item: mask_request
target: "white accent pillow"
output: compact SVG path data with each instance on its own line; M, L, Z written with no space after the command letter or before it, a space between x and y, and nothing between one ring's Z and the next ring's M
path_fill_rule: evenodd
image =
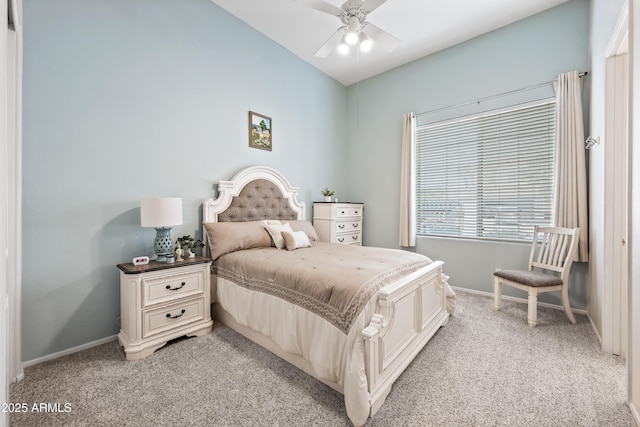
M270 225L281 224L283 223L279 220L262 220L259 222L263 225Z
M307 235L304 231L300 231L292 232L283 231L282 234L285 244L287 250L292 251L299 248L304 248L312 246Z
M271 237L275 247L279 249L284 249L285 245L284 239L281 232L293 232L293 231L287 222L283 224L264 224L265 228Z

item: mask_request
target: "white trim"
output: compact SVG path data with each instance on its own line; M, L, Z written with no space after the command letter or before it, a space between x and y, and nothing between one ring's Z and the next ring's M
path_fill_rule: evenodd
M451 287L454 291L478 295L485 296L493 298L495 293L491 292L482 291L452 286ZM524 304L528 304L528 300L523 298L502 295L502 300L505 300ZM563 306L559 305L546 303L542 302L538 302L538 306L564 311ZM572 308L571 311L577 314L588 315L585 309L580 309Z
M602 332L602 348L606 352L626 357L626 347L627 311L626 305L628 289L628 245L620 243L628 240L628 157L629 150L627 141L628 133L628 54L609 57L605 60L606 75L605 80L605 133L604 156L604 204L603 273Z
M603 292L601 322L601 343L603 351L627 358L627 348L628 309L626 305L628 298L628 261L630 246L622 241L629 242L628 228L629 214L629 148L628 144L629 130L628 120L629 112L629 84L630 80L628 56L629 46L629 3L625 0L605 52L605 97L604 150L604 182L603 265Z
M44 356L28 361L24 362L23 365L25 368L31 366L44 362L52 360L71 354L91 348L100 345L113 341L117 340L117 335L107 337L71 348Z
M592 328L601 346L602 346L602 338L597 328L588 312L586 313L592 326Z
M24 367L21 363L21 370L19 375L15 377L11 378L10 382L13 383L20 381L24 379Z
M635 406L632 402L629 402L628 407L632 415L633 420L634 420L636 425L639 426L640 426L640 415L638 411Z
M624 4L622 7L621 12L615 27L606 50L605 51L605 58L618 55L625 53L628 53L629 43L629 7L628 0L625 0Z
M22 160L22 85L23 63L23 35L22 28L18 21L14 31L8 32L8 39L14 50L10 52L11 58L7 65L7 71L12 73L7 80L15 87L7 89L8 100L13 111L7 115L12 122L7 124L8 164L9 171L8 182L8 196L9 203L8 219L9 231L7 236L10 252L7 258L9 307L8 330L9 347L8 374L10 378L21 380L24 376L22 361L22 330L21 326L22 306ZM22 1L14 0L14 14L19 17L22 12Z

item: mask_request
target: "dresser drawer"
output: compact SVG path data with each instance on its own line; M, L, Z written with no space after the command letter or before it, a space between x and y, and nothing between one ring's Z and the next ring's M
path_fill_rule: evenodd
M359 232L361 228L361 220L353 220L347 221L344 220L340 221L336 221L336 235L340 234L345 233Z
M205 280L202 271L194 272L147 279L143 279L143 307L171 301L180 298L198 295L203 293Z
M356 244L361 245L361 234L360 232L356 232L354 233L348 233L336 235L336 242L342 244Z
M193 322L204 319L204 298L199 298L179 302L174 304L158 308L143 311L143 338L144 338Z
M336 218L357 217L361 217L362 215L362 209L359 207L345 207L337 206L336 208L336 212L335 214Z

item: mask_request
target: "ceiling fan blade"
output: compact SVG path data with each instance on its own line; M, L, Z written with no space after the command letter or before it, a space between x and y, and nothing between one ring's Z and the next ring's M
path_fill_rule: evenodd
M332 34L332 35L318 50L315 54L316 57L325 58L336 48L340 41L344 30L340 28Z
M400 43L400 40L383 30L373 24L367 22L363 30L372 41L379 44L386 50L389 52L393 51Z
M388 0L365 0L362 6L362 9L369 13L376 9Z
M343 14L343 9L339 8L328 3L322 0L297 0L302 3L316 10L327 13L334 16L339 16Z

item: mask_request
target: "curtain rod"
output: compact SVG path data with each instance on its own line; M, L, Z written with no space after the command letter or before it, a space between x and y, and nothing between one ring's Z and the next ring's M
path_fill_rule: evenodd
M497 98L519 92L530 90L550 84L556 81L556 79L550 81L529 86L522 88L509 91L499 94L490 96L472 101L469 101L462 103L446 107L443 107L419 113L414 113L415 116L430 114L447 110L462 107L467 105L474 104ZM579 72L577 76L582 77L588 75L588 72Z

